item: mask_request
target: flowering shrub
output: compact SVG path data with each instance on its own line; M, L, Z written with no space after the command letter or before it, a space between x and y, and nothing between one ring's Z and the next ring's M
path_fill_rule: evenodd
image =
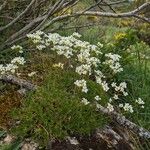
M102 87L104 91L108 94L110 98L109 99L106 103L107 104L107 108L111 111L113 111L115 107L122 109L128 112L133 113L134 110L132 105L128 102L120 103L120 99L122 99L122 97L127 97L128 95L127 90L126 92L127 87L127 83L125 82L117 83L112 80L115 80L114 76L119 73L123 71L123 68L120 63L121 56L117 54L109 53L102 53L103 44L99 43L97 45L93 45L88 42L80 40L81 35L77 33L73 33L73 34L67 37L64 37L56 33L51 33L45 34L45 33L41 31L36 31L38 32L31 34L26 35L29 39L38 50L51 50L52 53L56 53L57 55L65 57L69 62L69 67L75 72L81 76L78 80L74 81L74 85L80 89L81 89L81 92L86 93L90 92L89 91L89 86L86 80L88 78L93 78L92 80L101 87ZM82 97L82 98L81 102L86 105L90 104L94 99L92 100ZM62 69L65 65L59 62L58 64L54 64L53 67L58 67ZM97 104L101 102L98 99L100 100L101 95L95 95L95 100Z
M19 67L20 65L24 65L26 62L24 58L20 56L13 58L10 63L6 64L0 64L0 75L10 74L14 74ZM21 46L17 45L16 46L14 45L15 46L11 47L12 50L16 50L20 53L24 53L23 52L22 48L23 49Z
M32 55L37 54L29 61L35 66L31 66L36 70L27 74L30 79L35 76L41 78L41 72L45 72L42 78L44 77L44 83L42 80L42 85L33 93L29 93L26 99L23 103L22 107L15 109L13 115L13 119L20 120L20 124L17 127L13 128L14 132L12 133L17 133L17 136L25 136L29 133L31 137L40 142L46 142L51 138L63 138L71 134L77 133L82 134L88 134L96 128L99 128L110 120L101 114L102 113L97 112L95 108L101 108L101 105L106 107L110 111L117 111L125 113L128 115L133 117L145 110L147 102L141 99L139 94L132 96L131 86L129 81L126 77L122 78L120 74L125 74L124 71L126 66L123 63L124 56L117 54L112 51L107 51L106 46L100 43L93 45L88 42L80 40L81 35L75 33L67 37L62 36L56 33L52 34L53 33L46 34L43 32L39 31L35 33L27 35L30 42L29 49L35 49Z
M81 92L86 93L89 91L89 86L87 83L86 79L92 77L92 80L102 88L110 97L108 101L106 101L107 107L110 111L114 111L114 107L121 108L125 111L132 113L134 110L132 105L128 102L120 103L120 99L128 96L128 92L126 91L127 87L127 83L125 82L117 83L113 80L115 80L115 75L123 71L123 68L120 63L121 56L117 54L109 53L102 53L103 44L99 43L96 45L92 45L88 42L80 40L81 35L77 33L74 33L68 37L64 37L56 33L50 33L46 34L40 30L35 33L26 35L29 39L38 50L48 50L50 49L52 53L56 53L57 55L65 57L69 62L69 67L75 72L81 76L78 80L74 81L74 85L80 89L81 89ZM10 64L0 64L0 75L9 74L14 74L20 65L24 65L26 61L25 62L24 58L19 56L12 59ZM95 95L92 100L88 100L84 97L82 98L82 102L87 105L88 104L95 99L97 104L100 103L100 99L101 95ZM11 48L13 50L18 50L20 54L23 52L23 48L18 45ZM64 64L59 62L58 64L53 64L53 67L64 69ZM32 73L27 76L32 76L36 73ZM135 103L142 104L140 102L136 100ZM144 108L144 101L142 106ZM114 102L115 106L112 106Z

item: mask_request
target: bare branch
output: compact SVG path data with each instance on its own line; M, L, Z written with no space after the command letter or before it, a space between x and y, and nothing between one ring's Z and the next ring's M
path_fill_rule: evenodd
M116 18L127 17L136 17L133 15L136 15L140 12L145 9L149 6L150 6L150 2L146 2L148 3L145 3L136 9L132 11L124 13L116 13L118 14L114 13L107 12L105 13L106 12L92 11L87 11L82 14L84 15L92 15L106 17L112 17ZM81 12L77 13L76 14L82 15L79 13L83 13Z
M107 7L108 6L110 9L111 11L112 9L112 12L116 13L116 11L114 10L115 9L111 7L113 6L107 3L108 2L103 1L104 5L105 3Z
M140 6L136 9L130 12L130 13L134 14L138 14L139 13L145 9L149 7L150 7L150 2L148 2L144 3L144 4Z
M61 8L61 5L66 1L64 0L60 0L56 3L55 4L51 9L50 7L50 11L49 9L48 13L44 19L32 32L34 32L40 29L44 24L53 12L59 8L60 6Z
M92 16L90 15L95 16L105 17L120 18L130 18L135 17L133 18L138 18L147 22L150 23L150 20L148 18L142 17L141 17L135 13L139 12L149 6L150 6L150 3L146 3L142 5L136 9L130 12L122 13L112 13L108 12L92 11L85 11L77 12L73 14L69 14L60 16L54 18L45 25L45 27L43 27L43 31L45 29L53 23L57 21L59 21L66 18L80 16L84 15L87 16Z
M39 17L35 19L19 31L12 35L10 38L6 40L3 46L2 45L0 49L2 50L5 46L8 46L18 41L19 40L20 40L26 37L27 36L23 35L21 34L25 34L26 33L27 35L27 32L32 33L36 31L40 28L41 25L37 25L39 26L37 27L33 30L29 32L28 30L29 30L36 24L44 20L47 16L48 15L44 15L44 16ZM52 11L52 9L55 9L55 11L55 13L59 10L71 5L74 6L75 3L76 5L76 2L77 0L74 1L74 0L71 1L66 3L67 4L61 5L65 2L63 1L57 5L59 7L55 8L57 9L54 8L50 8L50 11ZM53 18L52 20L52 23L55 21L55 18L54 21L53 22ZM23 36L19 37L21 35L22 35ZM54 13L54 12L52 12L50 13ZM47 20L46 18L45 22ZM73 1L74 3L72 3ZM20 38L17 38L18 37Z
M101 4L102 6L111 5L116 5L124 3L125 3L129 2L126 0L122 0L124 1L118 1L105 4Z
M84 12L90 10L95 7L97 6L102 10L104 11L103 8L100 7L101 3L103 0L100 0L88 8L83 11Z
M92 11L85 11L77 12L73 14L68 14L60 16L58 16L50 20L46 25L42 27L42 30L44 30L52 24L56 22L70 17L87 16L97 16L104 17L121 18L137 18L144 21L148 23L150 23L150 19L139 15L139 13L145 9L149 6L150 6L150 2L146 2L148 3L145 3L136 9L132 11L123 13L114 13L108 12ZM9 46L22 39L26 36L21 34L24 34L29 30L37 23L41 22L42 21L46 18L46 14L45 16L42 16L35 19L30 23L23 28L19 31L11 36L4 44L0 49L3 49L4 47L9 45ZM37 31L35 29L30 32L31 33L33 33L33 31ZM22 35L21 37L18 36ZM61 10L63 8L62 6Z
M22 13L9 23L5 26L4 27L0 27L0 32L1 32L10 27L15 23L24 15L30 10L32 6L35 2L37 0L32 0L31 2Z
M45 17L46 16L41 16L43 17L39 17L35 19L27 25L24 27L19 31L14 34L7 40L6 40L5 44L6 43L10 41L12 41L22 34L25 33L37 23L41 22Z
M4 9L7 4L7 0L5 0L1 6L0 4L0 12Z

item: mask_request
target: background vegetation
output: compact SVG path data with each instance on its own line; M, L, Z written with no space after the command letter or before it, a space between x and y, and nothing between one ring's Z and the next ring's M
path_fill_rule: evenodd
M1 29L15 18L22 12L31 1L20 1L8 0L4 10L2 10L0 16L0 64L8 63L11 59L19 54L17 50L15 51L10 48L13 44L21 44L24 48L24 53L20 55L27 59L27 64L19 69L19 77L30 81L39 86L38 90L34 92L30 92L25 96L21 96L17 91L20 87L0 81L0 127L4 130L8 130L22 140L29 137L45 146L50 139L63 139L67 136L82 135L88 135L97 128L102 128L106 125L109 125L114 121L109 118L96 111L92 105L83 105L80 101L83 96L89 99L97 95L101 95L103 105L109 97L104 91L94 84L92 80L88 79L88 83L94 92L89 92L86 96L80 93L72 84L79 76L67 67L67 62L65 58L56 56L49 51L43 53L36 50L34 48L25 38L26 34L34 30L39 24L35 23L32 27L26 30L22 34L15 37L14 35L29 24L32 20L42 16L42 15L48 11L47 6L53 6L56 1L47 1L47 0L40 4L36 0L36 2L29 11L9 28L3 31ZM56 32L64 36L68 36L75 32L81 33L83 41L87 41L93 44L100 42L103 44L102 52L105 53L110 53L109 52L118 54L122 57L121 64L123 65L124 71L115 77L115 81L127 81L130 103L134 105L135 111L134 113L130 114L126 112L122 112L127 118L140 126L150 130L150 77L150 23L141 20L130 18L103 18L103 16L97 16L91 15L89 16L79 16L72 18L68 18L54 22L45 28L44 32ZM97 7L91 9L94 11L100 11L118 13L128 12L147 2L143 0L136 0L138 1L127 2L111 7L108 5L104 5ZM80 11L94 4L96 2L83 0L73 7L66 7L61 9L50 16L46 23L58 16L72 14L75 12ZM135 140L134 145L138 145L136 149L149 149L149 141L139 142ZM141 97L145 101L144 109L133 103L137 97ZM53 67L53 64L60 62L60 61L65 64L63 70ZM143 16L149 18L150 13L149 8L147 8L141 12ZM36 74L30 77L29 74L34 71ZM124 98L121 98L123 102L128 101ZM4 1L0 1L0 5L3 5ZM6 149L11 149L6 145ZM113 3L117 1L109 1ZM120 113L120 109L116 109ZM15 124L19 121L19 124ZM17 145L20 144L20 140Z

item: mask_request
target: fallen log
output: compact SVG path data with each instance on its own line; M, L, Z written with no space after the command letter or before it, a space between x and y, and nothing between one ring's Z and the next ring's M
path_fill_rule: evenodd
M119 125L124 127L132 131L137 134L141 137L146 139L150 139L150 132L134 123L127 119L126 118L126 117L120 114L115 111L110 111L106 108L102 106L101 105L96 103L97 107L98 105L97 110L106 115L110 116L112 119L112 120L116 121Z
M123 149L123 148L127 150L133 150L135 149L135 145L131 142L132 140L130 139L133 139L129 136L127 136L128 132L128 130L121 129L124 133L123 132L124 136L122 136L122 132L117 132L110 126L106 126L102 129L96 129L96 131L93 136L94 136L97 141L103 141L103 143L106 143L107 147L111 149L115 149L118 150Z
M1 81L12 84L20 86L21 89L25 89L31 91L29 90L35 91L37 88L37 86L28 81L25 80L17 77L13 75L3 75L1 76L0 77L0 81Z

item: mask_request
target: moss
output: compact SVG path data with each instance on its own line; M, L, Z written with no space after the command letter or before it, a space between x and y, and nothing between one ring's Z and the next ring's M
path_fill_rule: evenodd
M55 69L52 69L51 68L44 85L35 93L31 93L26 100L23 101L23 105L20 109L16 109L13 114L14 118L21 121L20 125L14 130L17 135L26 136L31 136L37 140L40 140L41 143L45 143L48 139L59 138L63 138L69 134L79 133L82 134L88 134L96 128L100 127L105 124L107 119L99 113L95 111L95 109L93 106L87 105L86 106L81 103L81 99L82 95L78 94L78 90L75 89L73 83L77 78L78 80L78 75L70 71L66 71ZM92 88L95 88L95 93L89 93L89 97L93 97L93 95L99 91L97 86L92 85ZM93 81L88 81L91 82Z

